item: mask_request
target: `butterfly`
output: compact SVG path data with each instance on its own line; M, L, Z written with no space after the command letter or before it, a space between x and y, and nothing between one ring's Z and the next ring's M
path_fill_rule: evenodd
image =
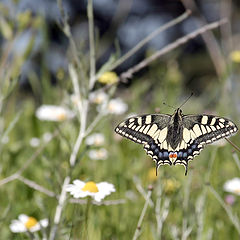
M180 164L185 167L185 175L187 175L188 169L188 162L198 155L206 145L223 138L229 137L237 132L238 130L237 126L229 119L212 115L183 115L182 110L178 108L173 115L163 114L150 114L132 117L129 118L122 122L115 128L115 132L135 142L143 145L144 149L147 153L156 163L156 175L159 166L164 164L173 165Z

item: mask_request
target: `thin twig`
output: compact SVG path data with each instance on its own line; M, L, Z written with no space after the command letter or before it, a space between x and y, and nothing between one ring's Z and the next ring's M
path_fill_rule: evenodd
M167 197L164 198L164 201L162 205L162 197L163 199L162 192L162 188L160 182L158 181L157 196L156 205L155 210L157 226L157 231L156 236L157 234L157 239L161 239L163 225L168 215L169 211L170 199Z
M99 113L87 128L85 132L85 135L83 136L86 136L90 134L97 124L102 118L104 115L105 114Z
M142 195L145 200L147 200L147 194L141 184L139 179L135 176L133 178L134 185L135 183L136 188L141 195ZM153 201L150 199L149 202L150 207L153 207L154 205Z
M84 101L83 102L81 115L81 119L80 124L81 122L79 133L77 139L73 148L73 150L70 157L70 165L73 167L75 164L78 152L80 148L82 142L85 136L86 127L87 119L88 105L88 101L86 100Z
M135 72L137 72L143 68L147 66L152 62L157 59L161 56L178 47L184 44L191 39L192 39L201 34L209 30L216 28L221 25L226 23L227 21L227 19L222 19L222 20L214 22L210 24L204 26L178 39L172 43L169 44L165 47L158 51L154 54L136 65L120 75L120 79L122 80L127 79L132 77Z
M205 210L205 206L207 193L207 189L208 188L204 187L202 192L200 196L198 198L196 202L195 210L196 212L196 217L197 231L196 240L200 240L204 238L203 234L204 224ZM214 148L211 154L210 160L207 168L207 172L205 176L206 182L209 183L210 178L217 152L218 148Z
M74 59L77 64L78 68L80 71L80 73L82 80L86 80L87 78L84 71L83 64L81 61L81 59L78 54L78 50L77 49L76 44L73 38L68 21L67 15L66 15L62 4L62 0L57 0L58 6L61 14L61 18L63 22L63 31L69 39L72 52Z
M149 201L151 197L152 191L153 190L152 186L149 186L148 189L147 198L146 200L143 208L138 222L137 227L134 234L133 239L134 240L135 240L139 237L140 233L143 220L146 213L147 208L149 204Z
M50 197L56 197L56 194L53 192L41 186L33 181L32 181L21 176L18 176L17 179L21 181L30 187L49 196Z
M66 188L67 186L70 182L70 178L68 175L64 180L64 182L62 186L62 190L60 195L54 218L54 224L52 228L50 233L49 240L53 240L55 239L58 228L61 218L62 212L64 205L66 197Z
M225 50L225 55L227 55L232 51L233 47L233 41L232 37L233 37L232 33L231 22L229 21L226 25L226 26L220 28L221 32L221 37L223 49ZM221 1L220 2L220 14L221 18L223 18L232 19L232 15L233 11L232 6L233 5L232 0L223 0ZM229 58L225 58L229 61L230 63L230 59ZM231 73L231 70L230 71Z
M90 90L94 87L95 81L96 80L95 77L96 68L95 65L95 49L94 32L94 20L93 9L93 5L92 0L88 0L88 4L87 9L88 16L89 32L89 38L90 56L90 75L89 86L89 90Z
M213 194L220 204L224 209L226 212L229 218L233 224L237 231L240 236L240 225L239 220L236 215L233 215L233 213L230 208L226 205L219 195L211 185L208 185L208 187L211 193Z
M205 43L212 61L215 68L216 72L221 79L222 77L225 72L226 68L226 64L222 55L221 51L217 42L212 32L210 31L206 32L201 33L203 39ZM190 9L193 13L194 16L197 17L199 23L201 27L202 26L206 25L207 23L203 15L201 15L196 4L194 0L181 0L186 9Z
M16 178L20 175L17 173L15 173L5 178L0 181L0 186L1 186L16 179L18 179Z
M240 170L240 161L238 156L236 152L234 152L233 155L233 157L239 170Z
M88 101L86 100L82 102L82 111L80 115L81 119L80 124L81 122L79 133L71 154L70 159L70 166L74 168L76 161L78 152L79 152L80 147L85 135L88 106ZM63 184L62 186L61 193L59 199L58 204L56 208L54 220L54 225L51 230L49 240L54 240L56 237L57 232L58 228L60 222L63 209L66 198L66 193L67 195L66 188L67 186L70 182L70 175L68 175L65 179Z
M169 28L181 22L187 18L191 13L191 11L190 10L186 10L183 14L169 22L160 27L150 34L145 38L142 40L134 47L119 59L113 64L111 66L109 70L110 71L114 69L125 61L130 57L133 55L141 48L147 43L159 34Z
M71 79L73 85L74 95L77 99L76 104L77 102L78 113L81 114L83 105L82 100L82 98L80 90L78 75L75 68L74 67L71 63L70 63L68 67L69 69L69 74L71 78Z
M72 167L74 167L76 162L77 156L83 140L85 136L86 127L87 123L88 108L89 102L87 99L81 99L81 107L77 109L81 112L79 112L80 120L80 127L77 139L75 143L69 160L71 168ZM66 177L62 186L61 193L59 199L58 204L56 208L54 220L54 225L51 230L49 240L53 240L57 237L56 236L61 218L62 212L63 210L67 192L66 193L66 188L70 181L70 172L69 175ZM73 87L76 88L74 93L80 94L77 89L79 89L78 81L76 76L75 76L71 78L71 79L73 83Z
M224 139L229 142L238 152L240 152L240 148L236 145L230 140L226 138Z
M22 167L13 174L5 178L0 181L0 186L12 181L18 178L28 167L42 152L45 148L45 147L49 145L49 141L47 142L46 142L38 148L30 158L26 161ZM50 141L54 139L57 135L58 133L59 132L55 131L52 136L52 137Z

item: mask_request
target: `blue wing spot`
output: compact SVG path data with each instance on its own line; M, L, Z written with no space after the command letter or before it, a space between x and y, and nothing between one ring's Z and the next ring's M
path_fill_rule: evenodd
M192 153L192 149L188 149L187 153L189 154L187 155L191 155Z
M178 159L181 160L183 156L183 152L182 151L178 152L177 156L178 154Z
M154 151L154 152L157 156L159 152L159 149L157 147Z
M162 159L163 155L163 153L161 152L159 152L158 157L160 159Z
M163 158L164 160L169 158L169 155L167 151L166 151L164 152L163 153Z
M194 143L191 147L193 150L197 148L197 145L195 144Z
M187 158L187 152L184 152L183 155L183 159Z
M149 147L153 150L156 149L157 145L156 147L156 144L153 144Z

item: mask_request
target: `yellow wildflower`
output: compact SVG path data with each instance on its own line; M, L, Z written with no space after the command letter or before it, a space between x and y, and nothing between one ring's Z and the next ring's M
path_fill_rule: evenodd
M117 82L118 78L117 74L114 72L109 72L111 71L107 72L106 72L101 75L98 80L100 83L107 84L112 84Z
M233 62L240 63L240 50L238 50L231 52L230 57L230 58Z
M170 194L174 192L180 187L180 183L176 180L172 178L170 179L166 179L164 182L164 189L167 194Z
M156 175L156 169L157 168L153 167L148 170L148 174L147 177L150 182L154 182L157 181L158 177Z

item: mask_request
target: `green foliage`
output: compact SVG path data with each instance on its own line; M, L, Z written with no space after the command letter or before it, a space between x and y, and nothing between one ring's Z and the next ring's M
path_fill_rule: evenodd
M127 199L124 204L105 206L90 206L88 224L85 226L85 217L86 205L72 204L68 203L63 214L63 221L61 225L61 232L67 236L71 233L72 240L81 238L81 228L86 227L89 239L128 239L133 236L140 213L144 203L144 198L137 190L133 180L134 175L138 177L144 190L151 183L146 175L154 164L150 158L146 156L141 146L124 139L119 141L116 137L113 130L120 118L107 116L100 122L95 131L103 133L107 138L105 147L109 152L109 158L104 161L93 161L87 156L88 148L80 150L79 157L83 154L72 174L72 179L93 180L97 182L106 181L113 183L117 191L106 199ZM41 137L44 132L52 132L57 128L61 133L48 144L41 153L24 172L23 176L58 194L62 180L67 172L70 151L79 127L75 120L59 123L49 123L40 121L34 117L34 106L31 99L26 99L21 102L22 115L16 115L13 111L8 117L9 121L6 127L6 133L9 137L9 142L2 145L1 158L1 173L2 179L17 171L35 151L29 144L31 137ZM196 205L197 199L202 196L207 189L206 182L206 174L210 171L210 183L223 198L224 194L222 187L224 182L238 174L231 152L231 147L227 145L223 147L210 146L205 149L200 156L190 163L190 176L184 177L183 168L179 166L173 167L164 166L159 169L158 183L154 183L152 200L156 203L156 192L159 187L163 188L162 201L166 198L170 199L170 203L168 216L163 226L162 236L168 240L171 236L171 227L176 226L179 230L180 236L183 220L193 229L190 235L190 239L195 239L198 231ZM25 213L40 219L46 217L53 217L56 205L56 199L45 195L16 180L1 186L1 212L9 212L2 216L1 225L2 236L6 239L18 239L17 234L11 234L9 230L9 224L11 220L16 218L18 214ZM207 192L203 209L203 227L202 240L209 231L213 231L213 239L237 238L237 234L223 209L211 194ZM157 84L153 90L146 84L147 75L141 79L128 90L132 93L124 97L128 102L132 112L153 112L155 107L161 106L162 98L158 93L162 91ZM142 228L141 239L156 239L156 216L154 207L149 207ZM179 187L168 193L163 183L167 179L174 179ZM184 190L189 177L190 179L188 204L187 209L183 210ZM179 105L179 101L174 92L167 90L167 100L175 106ZM165 89L171 89L172 82L167 78L160 80ZM191 99L182 109L194 108L195 99ZM143 94L153 94L148 103L141 97ZM238 198L232 210L239 215ZM198 108L187 112L199 113L203 111L204 105L202 109ZM163 112L171 113L173 109L163 106ZM58 90L51 86L51 92L55 95ZM15 105L16 101L9 100L11 105ZM144 87L150 91L144 93ZM212 160L214 165L209 168ZM233 139L237 142L237 136ZM215 159L211 160L213 154ZM61 98L55 101L60 102ZM139 84L140 80L144 84ZM181 88L180 84L176 87Z
M82 126L81 115L71 100L70 92L74 92L74 87L69 82L73 81L72 77L65 76L65 82L61 82L56 86L52 86L44 62L42 66L44 74L40 77L33 72L28 74L32 92L31 96L24 96L22 90L18 88L18 78L23 64L31 52L35 39L34 35L23 53L10 63L4 73L0 71L2 78L0 100L0 177L0 231L1 239L29 239L28 235L12 233L9 228L12 219L16 219L18 215L24 213L37 219L49 218L51 224L47 229L47 236L53 226L54 216L65 177L69 175L72 180L76 179L99 182L106 181L114 184L116 191L103 200L109 205L94 205L88 198L80 204L71 202L69 193L62 212L56 239L131 239L137 227L138 220L146 200L147 189L149 185L154 186L150 202L140 230L141 234L139 239L220 239L239 239L239 234L220 202L209 190L209 184L218 194L222 200L226 196L223 187L224 182L238 175L239 171L233 157L232 148L229 144L222 146L209 146L197 157L190 163L189 176L184 176L184 169L180 166L160 166L157 179L153 174L154 163L146 155L141 146L124 139L120 139L114 132L115 126L130 113L152 113L159 108L161 112L172 114L173 110L161 103L165 102L177 108L190 93L186 90L185 78L176 61L170 60L152 65L148 72L139 78L134 80L131 86L114 94L122 98L128 103L129 109L125 115L117 116L108 114L101 118L97 123L93 131L103 133L106 139L104 146L108 152L107 160L95 161L89 157L89 151L97 147L85 145L84 139L79 149L75 164L72 168L69 162L77 137ZM215 76L213 84L207 86L207 100L205 94L193 97L182 107L185 114L193 113L212 112L237 119L231 110L238 108L232 96L236 96L237 89L232 89L231 96L228 86L230 77L225 81L218 82ZM75 118L57 122L40 121L35 114L38 103L62 105L69 107L76 114ZM0 18L0 29L4 37L10 42L27 27L30 20L34 20L33 28L41 28L44 32L45 26L41 19L33 17L28 11L19 16L19 24L18 31L13 31L13 23L4 16ZM89 104L87 123L87 127L92 124L97 113L96 104ZM238 197L233 206L226 206L233 215L240 216L239 201ZM96 75L100 75L113 64L116 59L114 54ZM35 147L30 144L31 138L38 138L41 143ZM48 142L44 141L44 133L52 133L52 139ZM218 101L219 96L224 98L229 95L228 102ZM239 136L235 136L232 140L238 144ZM13 178L5 181L16 173L20 174ZM115 88L106 93L113 94ZM80 87L82 81L78 79ZM32 181L32 185L25 180ZM229 101L232 107L229 109Z

